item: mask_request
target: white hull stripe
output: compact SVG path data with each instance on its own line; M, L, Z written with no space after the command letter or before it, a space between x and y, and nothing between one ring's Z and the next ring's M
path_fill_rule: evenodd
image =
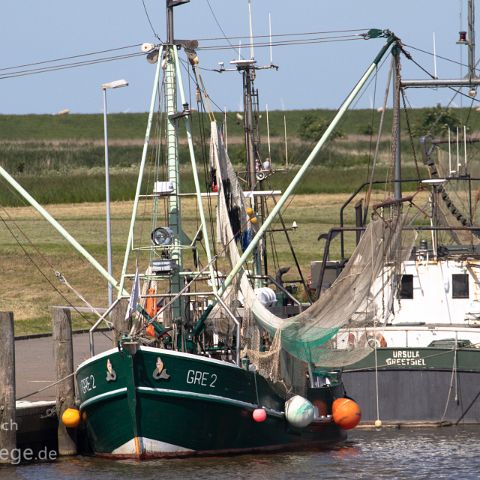
M240 367L235 364L203 356L181 352L157 348L143 346L139 346L139 350L156 354L157 355L162 355L185 358L202 362L219 365L232 368L239 369ZM88 359L83 362L77 367L76 372L78 372L83 367L100 359L111 355L118 352L118 348L113 348Z
M157 393L155 394L163 395L199 399L212 402L222 403L253 410L258 407L257 405L247 402L211 394L205 394L194 392L166 389L146 387L137 387L137 391L142 392ZM110 398L115 397L127 392L127 387L118 389L98 395L87 400L80 405L80 410L82 410L93 403ZM281 418L284 416L284 413L268 408L264 407L268 415Z
M176 445L156 440L143 437L139 437L138 440L141 446L142 454L170 453L181 452L194 452L194 450L189 449ZM110 452L114 455L121 455L136 456L136 450L135 439L132 439Z
M122 388L103 393L94 397L90 398L82 403L80 405L80 410L84 409L84 408L93 403L95 403L100 400L118 396L123 393L127 393L127 386Z
M255 404L211 394L205 394L194 392L166 389L146 387L137 387L137 391L155 393L162 395L173 396L178 396L188 398L201 399L206 401L222 403L249 409L253 410L259 407ZM268 408L264 407L268 415L280 418L284 416L284 413Z

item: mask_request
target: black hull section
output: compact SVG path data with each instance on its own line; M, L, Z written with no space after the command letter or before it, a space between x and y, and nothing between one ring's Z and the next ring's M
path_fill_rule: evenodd
M378 371L378 390L379 418L383 423L404 424L426 424L457 423L480 424L480 372L425 369L395 369L389 370L383 369ZM345 372L342 377L347 394L355 399L362 409L362 424L374 423L377 418L376 396L376 374L374 370L364 370L360 371Z

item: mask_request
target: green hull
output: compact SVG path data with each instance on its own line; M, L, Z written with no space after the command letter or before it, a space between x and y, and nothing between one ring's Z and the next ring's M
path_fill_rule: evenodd
M313 399L326 407L322 412L326 415L301 431L291 427L283 416L284 400L274 392L270 384L261 376L228 363L194 355L146 347L141 347L134 356L114 349L92 358L78 367L77 376L83 423L89 448L94 454L141 458L152 456L170 456L225 453L273 449L285 449L332 445L345 439L345 434L327 416L334 398L344 395L341 385L310 390ZM261 423L254 422L252 412L259 405L266 409L267 419Z

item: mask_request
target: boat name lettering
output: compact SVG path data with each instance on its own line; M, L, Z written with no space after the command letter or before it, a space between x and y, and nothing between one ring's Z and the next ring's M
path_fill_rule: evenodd
M187 384L200 385L205 387L206 386L213 388L215 388L215 384L217 380L217 374L202 371L188 370L187 375L187 379L186 377Z
M385 363L389 366L397 365L398 366L426 366L424 358L421 358L419 351L407 350L393 350L392 353L392 357L386 359Z
M94 375L89 375L81 380L80 383L80 387L82 391L83 395L84 394L96 388Z

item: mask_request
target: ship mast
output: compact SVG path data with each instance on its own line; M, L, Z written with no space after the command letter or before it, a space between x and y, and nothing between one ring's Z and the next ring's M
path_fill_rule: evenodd
M176 266L170 274L170 293L177 294L182 290L182 284L180 274L182 262L182 252L180 246L181 230L181 207L179 197L179 168L177 122L175 116L177 112L176 70L174 46L174 7L189 2L189 0L166 0L167 20L167 42L165 46L165 75L164 92L165 110L167 118L166 133L167 163L167 177L173 188L168 200L168 223L173 235L174 242L170 251L170 257ZM182 314L182 296L172 303L172 321L180 320Z

